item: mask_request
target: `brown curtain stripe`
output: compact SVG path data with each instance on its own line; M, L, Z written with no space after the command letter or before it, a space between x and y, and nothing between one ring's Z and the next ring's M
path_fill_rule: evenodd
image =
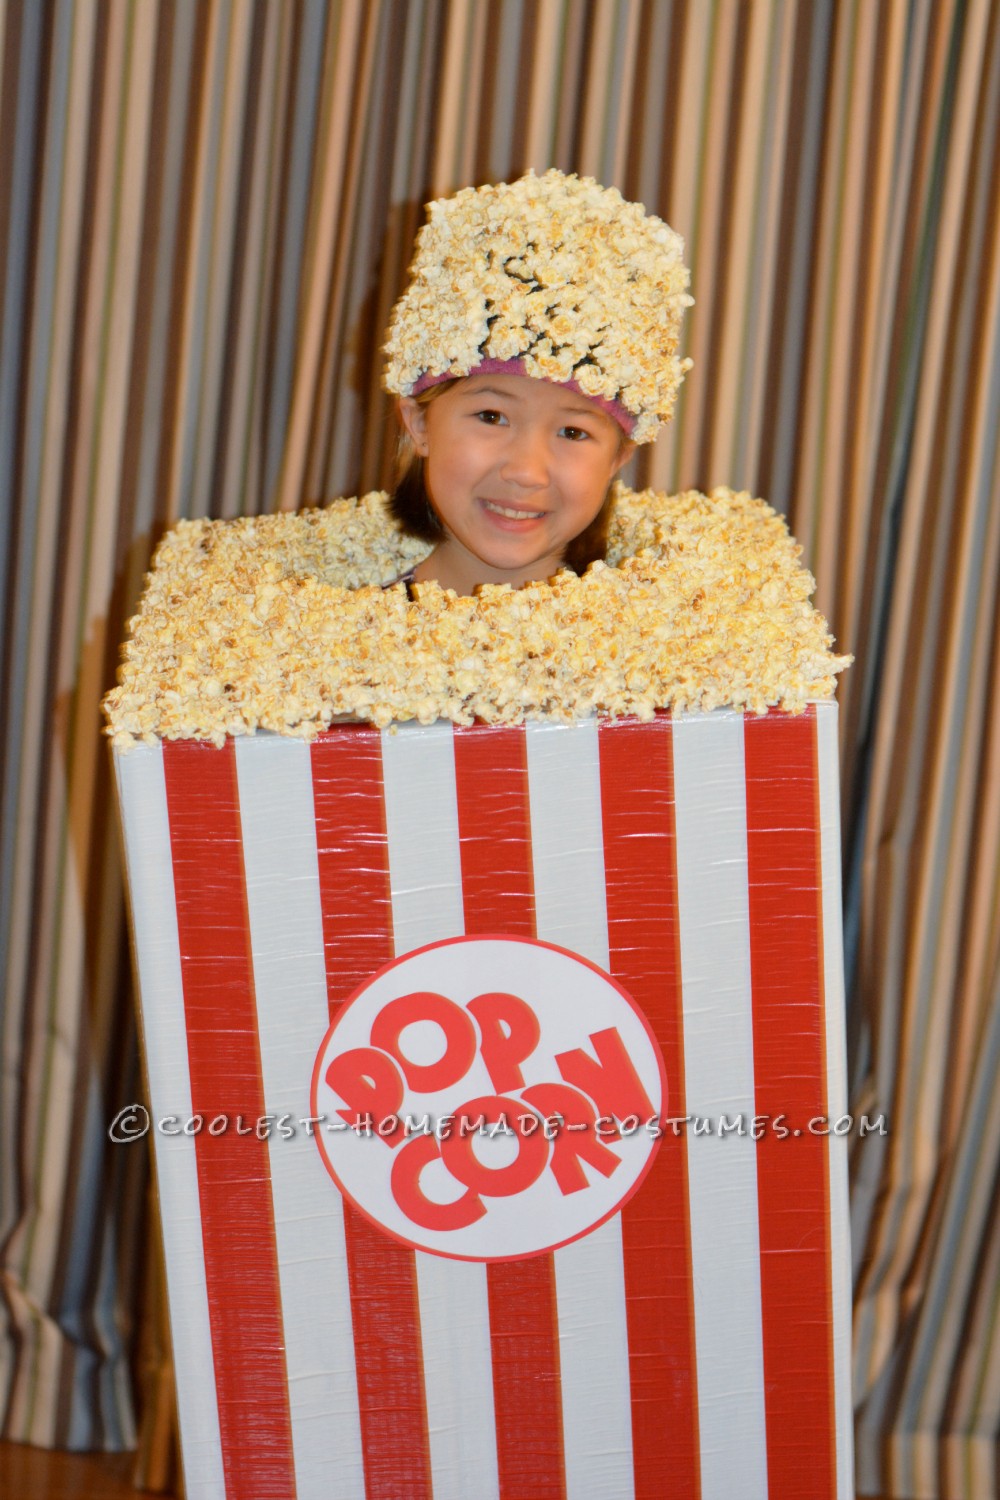
M1 1387L4 1436L42 1444L120 1448L140 1440L144 1479L171 1480L170 1365L144 1146L112 1146L106 1125L140 1088L113 799L97 709L155 542L179 516L260 514L389 484L396 444L390 405L380 391L380 345L426 200L465 184L559 166L617 184L685 234L696 302L684 337L696 363L669 431L632 463L631 482L671 489L727 483L763 494L790 519L838 640L858 658L840 688L853 1110L888 1117L890 1134L853 1137L858 1479L864 1491L982 1500L996 1493L1000 1402L1000 736L995 709L1000 683L1000 9L990 0L60 0L8 0L0 9L0 568L3 585L0 940L4 990L0 1107Z

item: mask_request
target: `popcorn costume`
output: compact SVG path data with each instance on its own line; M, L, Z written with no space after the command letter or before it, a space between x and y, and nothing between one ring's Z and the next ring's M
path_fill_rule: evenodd
M151 1117L200 1124L153 1131L186 1494L357 1500L650 1497L849 1500L851 1485L850 1290L846 1136L811 1133L807 1122L842 1120L847 1107L840 916L836 704L837 657L783 518L745 492L637 493L616 482L603 561L520 587L482 583L471 597L407 577L432 546L400 529L380 492L292 514L181 523L160 542L106 710L119 790ZM386 386L400 397L478 370L571 384L644 444L670 416L687 364L677 349L688 284L680 239L665 224L592 181L550 172L434 203L388 334Z

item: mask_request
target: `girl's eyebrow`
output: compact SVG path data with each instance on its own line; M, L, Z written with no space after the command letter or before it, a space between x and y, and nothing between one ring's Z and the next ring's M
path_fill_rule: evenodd
M524 398L518 393L499 389L489 386L477 388L473 390L466 389L464 393L469 399L478 399L482 396L491 396L501 399L520 401Z
M525 392L504 390L487 385L473 390L466 389L463 394L471 400L477 400L483 396L491 396L498 399L507 400L523 404L526 399ZM570 400L560 404L559 410L563 414L582 419L589 417L600 419L605 414L595 410L589 403L585 406L580 406Z

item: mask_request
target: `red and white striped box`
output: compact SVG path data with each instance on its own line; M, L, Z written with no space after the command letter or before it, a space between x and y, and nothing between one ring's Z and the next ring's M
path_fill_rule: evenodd
M311 744L276 736L138 747L117 757L189 1500L450 1500L614 1500L843 1500L851 1494L846 1140L821 1124L846 1115L835 705L823 702L800 716L717 714L514 727L336 726ZM335 1057L362 1079L399 1078L439 1110L491 1092L546 1115L552 1083L570 1083L604 1112L614 1081L652 1106L656 1127L567 1159L557 1182L556 1141L502 1147L526 1172L490 1196L461 1148L418 1133L395 1143L350 1131L336 1115ZM416 1002L455 1017L456 1085L446 1024L430 1050L431 1018L399 1030ZM393 1197L400 1182L431 1225L409 1231ZM436 1203L454 1201L466 1225L442 1229ZM528 1036L497 1015L523 1000ZM625 1046L630 1068L601 1047Z

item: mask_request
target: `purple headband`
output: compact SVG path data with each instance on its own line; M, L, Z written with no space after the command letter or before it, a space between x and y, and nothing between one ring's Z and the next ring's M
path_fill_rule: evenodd
M508 374L522 376L526 378L545 378L528 376L522 359L500 360L493 358L485 358L464 377L457 377L451 372L436 374L424 373L414 383L411 394L415 396L429 388L449 380L481 374ZM627 436L631 437L638 418L617 401L585 392L575 380L562 381L545 381L548 383L563 386L582 396L607 414L620 426Z

